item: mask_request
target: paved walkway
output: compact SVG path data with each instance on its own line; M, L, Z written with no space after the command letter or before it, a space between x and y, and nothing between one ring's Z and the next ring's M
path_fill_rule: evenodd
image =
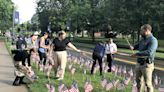
M12 86L12 83L15 77L14 74L14 67L12 61L12 59L7 50L5 46L4 42L0 41L0 92L28 92L25 86Z

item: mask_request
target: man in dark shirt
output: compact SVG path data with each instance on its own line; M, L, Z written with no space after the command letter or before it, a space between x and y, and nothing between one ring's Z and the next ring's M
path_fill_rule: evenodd
M157 39L152 35L151 30L152 32L152 27L148 24L144 24L146 25L141 26L141 30L140 35L141 33L142 39L139 41L140 42L133 47L131 45L131 49L136 49L140 51L132 55L132 57L137 57L136 74L136 80L137 84L138 92L142 92L143 90L143 85L145 84L147 91L148 92L154 92L152 82L152 74L154 70L154 59L155 55L158 45Z

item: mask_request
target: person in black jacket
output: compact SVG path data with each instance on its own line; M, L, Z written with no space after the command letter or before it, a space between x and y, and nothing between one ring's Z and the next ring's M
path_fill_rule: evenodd
M21 49L19 50L25 49L23 47L27 48L27 44L24 37L23 36L19 36L17 41L16 44L16 49Z
M103 42L96 44L95 48L94 48L92 57L94 61L93 62L92 69L91 70L91 74L93 74L94 68L96 64L96 61L98 61L100 68L100 75L102 75L102 60L105 54L105 47L103 43Z
M27 83L23 82L23 79L28 70L29 67L26 67L25 62L26 59L30 60L30 59L29 55L31 55L32 52L36 52L35 51L34 49L30 49L29 53L28 55L28 51L26 50L12 50L12 54L15 54L13 58L14 60L14 64L16 68L16 69L15 73L16 77L13 83L14 86L19 86L21 84L25 84Z

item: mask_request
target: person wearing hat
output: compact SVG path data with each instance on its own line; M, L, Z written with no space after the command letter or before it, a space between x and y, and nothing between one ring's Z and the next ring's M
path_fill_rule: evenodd
M80 52L82 51L78 49L66 38L66 34L65 31L59 31L58 33L58 37L53 40L52 44L54 53L53 55L54 63L55 63L54 65L56 77L59 79L57 80L62 80L64 77L65 69L67 61L67 56L66 47L69 47L74 50L78 52ZM62 71L62 75L60 76L59 77L57 71L58 67L60 67Z
M112 62L114 59L114 54L117 53L117 45L114 43L112 38L109 38L108 42L107 40L106 49L107 59L109 70L108 68L108 72L111 72Z
M38 47L38 39L37 41L39 34L39 32L35 31L37 32L35 32L31 35L29 45L28 43L29 47L30 48L34 48L36 50Z

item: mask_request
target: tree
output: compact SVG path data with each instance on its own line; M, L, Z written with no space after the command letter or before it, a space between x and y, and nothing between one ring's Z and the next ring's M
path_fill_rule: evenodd
M12 28L12 17L14 6L14 4L10 1L12 0L0 0L0 30L3 30L4 31L10 28L11 26Z

